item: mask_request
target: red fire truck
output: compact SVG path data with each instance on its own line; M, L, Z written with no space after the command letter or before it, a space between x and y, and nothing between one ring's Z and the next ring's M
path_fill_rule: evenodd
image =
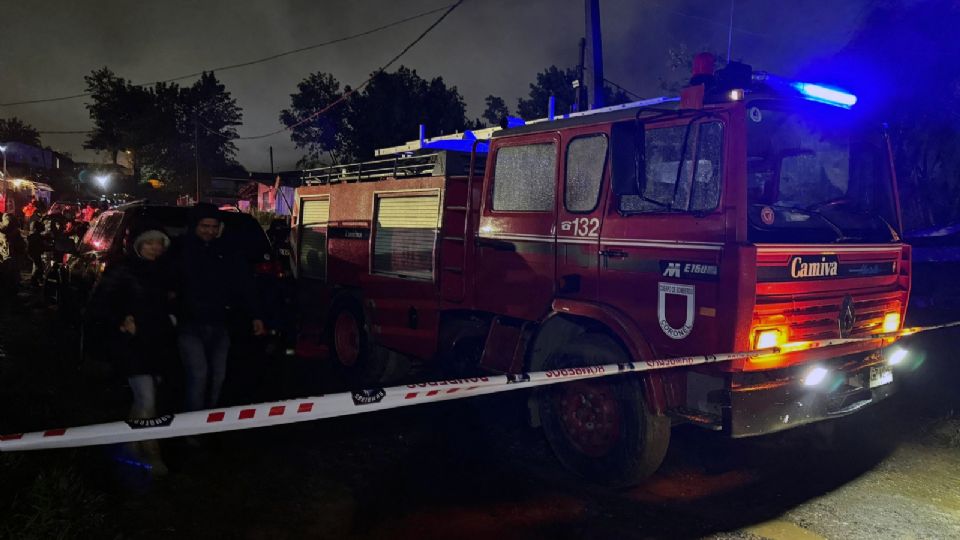
M757 349L812 340L861 337L901 328L910 289L910 248L900 240L901 222L890 148L882 126L870 125L855 113L856 96L833 87L783 79L734 63L713 74L712 59L698 56L693 80L678 98L661 98L544 119L473 136L419 141L380 153L384 160L305 171L305 185L296 191L293 246L302 305L316 343L327 345L331 359L350 370L371 372L387 358L439 363L454 374L480 370L510 373ZM739 437L760 435L851 413L892 393L893 364L903 356L890 339L870 339L825 349L815 348L713 365L656 370L637 377L609 377L548 387L530 397L530 414L562 462L592 481L629 485L656 470L666 452L672 424L686 422Z

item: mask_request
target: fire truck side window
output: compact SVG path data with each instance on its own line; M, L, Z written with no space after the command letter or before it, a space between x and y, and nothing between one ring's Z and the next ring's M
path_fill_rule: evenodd
M680 156L689 127L685 125L649 129L645 137L646 184L642 195L625 195L620 198L619 207L621 212L628 213L672 212L700 212L714 209L719 201L722 142L722 125L718 122L707 122L690 127L685 156ZM615 159L632 159L632 156L616 156Z
M608 142L605 134L597 134L573 139L567 147L565 175L566 173L564 203L567 210L571 212L590 212L595 209L599 198L600 188L606 159Z
M380 195L376 198L372 269L373 273L384 274L424 280L433 280L434 254L439 225L440 195L435 191L422 191L398 196Z
M553 211L555 202L556 147L552 142L526 145L501 147L497 152L494 174L493 199L493 211Z
M301 202L300 221L299 269L301 276L317 279L325 279L327 247L327 229L330 203L329 199L321 199L317 200L305 200Z
M708 122L700 125L699 129L696 160L697 165L691 190L689 210L695 212L701 212L713 210L718 206L720 193L722 162L723 128L721 122Z

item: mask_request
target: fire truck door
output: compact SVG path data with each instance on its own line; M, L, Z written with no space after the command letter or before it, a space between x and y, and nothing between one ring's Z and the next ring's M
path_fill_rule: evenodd
M542 133L494 141L490 158L492 165L488 174L483 205L480 215L477 245L476 303L479 309L524 320L538 320L547 312L554 296L556 259L555 226L559 139L555 133Z
M561 198L558 205L557 232L557 296L594 301L598 298L598 281L599 241L603 215L602 187L607 168L608 136L601 132L586 132L566 137L564 141L565 150L560 185Z
M644 143L646 173L642 193L626 195L610 194L609 211L602 225L600 247L600 302L613 307L633 320L657 354L682 355L714 350L720 338L718 319L721 259L725 236L725 225L720 208L723 137L723 124L712 119L691 125L681 120L647 128ZM619 154L621 145L617 145L612 159L618 162L626 157ZM628 162L634 162L632 144L626 144L630 151Z

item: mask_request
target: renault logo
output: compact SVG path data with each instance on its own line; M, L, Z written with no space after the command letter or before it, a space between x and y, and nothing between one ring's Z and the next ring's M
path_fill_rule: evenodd
M847 338L852 331L856 320L853 298L849 295L846 295L841 304L839 315L839 329L841 338Z

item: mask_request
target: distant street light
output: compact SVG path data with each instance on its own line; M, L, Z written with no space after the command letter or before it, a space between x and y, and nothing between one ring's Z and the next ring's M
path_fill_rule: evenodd
M105 190L108 188L111 177L111 174L102 174L94 176L94 180L101 189Z

